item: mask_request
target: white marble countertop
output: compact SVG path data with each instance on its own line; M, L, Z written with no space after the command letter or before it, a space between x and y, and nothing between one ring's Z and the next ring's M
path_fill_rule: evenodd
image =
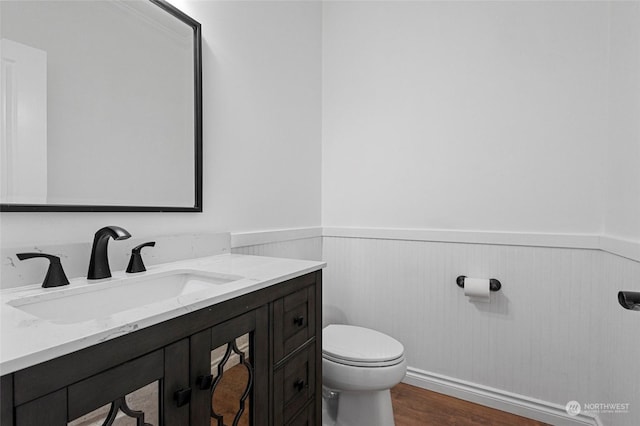
M38 284L0 291L0 375L8 374L138 330L230 299L322 268L327 265L322 262L233 254L225 254L150 266L146 272L126 275L123 271L113 272L113 278L88 282L85 278L72 279L68 286L44 289ZM29 300L37 300L55 293L62 295L69 292L91 291L91 286L122 286L124 298L126 295L126 285L129 281L143 276L145 280L154 276L161 277L174 271L186 271L218 274L222 276L236 276L240 279L178 297L138 306L107 316L67 323L43 319L14 306ZM74 309L74 305L67 308Z

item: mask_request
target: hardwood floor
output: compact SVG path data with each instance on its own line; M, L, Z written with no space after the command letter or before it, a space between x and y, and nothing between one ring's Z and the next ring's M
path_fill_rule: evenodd
M402 383L391 389L392 401L396 426L478 426L482 425L497 426L550 426L540 422L497 410ZM239 408L238 401L244 390L248 379L246 370L241 366L235 366L226 372L215 395L213 402L217 412L224 415L224 425L230 425ZM249 413L245 411L242 416L239 425L248 425ZM211 426L216 426L217 422L212 420Z
M396 426L437 426L452 425L473 426L480 425L503 426L549 426L544 423L500 411L402 383L391 389L391 392Z

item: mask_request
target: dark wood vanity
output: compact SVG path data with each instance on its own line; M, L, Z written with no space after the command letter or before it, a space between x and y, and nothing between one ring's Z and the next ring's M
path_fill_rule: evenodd
M248 335L248 352L244 359L249 377L244 410L249 412L249 425L321 425L321 331L322 271L317 271L142 329L69 354L1 377L1 412L0 423L4 426L51 426L64 425L100 407L111 404L114 413L121 411L131 417L123 396L157 381L159 426L234 424L234 418L214 419L215 409L212 405L212 390L219 381L219 374L211 364L211 350L231 343L227 352L233 353L237 336Z

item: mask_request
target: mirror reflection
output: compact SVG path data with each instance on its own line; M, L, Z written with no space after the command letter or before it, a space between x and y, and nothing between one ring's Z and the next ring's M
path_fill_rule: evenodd
M196 203L196 127L194 65L194 28L151 1L0 1L0 51L2 59L1 90L2 114L0 203L7 204L102 206L158 206L193 208Z

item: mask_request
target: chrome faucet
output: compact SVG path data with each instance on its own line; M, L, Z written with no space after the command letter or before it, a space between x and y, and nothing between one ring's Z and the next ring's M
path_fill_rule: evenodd
M122 240L130 238L131 235L123 228L116 226L108 226L98 230L95 234L92 249L87 277L88 280L107 278L111 277L111 273L109 265L107 247L109 238L113 238L115 240Z

